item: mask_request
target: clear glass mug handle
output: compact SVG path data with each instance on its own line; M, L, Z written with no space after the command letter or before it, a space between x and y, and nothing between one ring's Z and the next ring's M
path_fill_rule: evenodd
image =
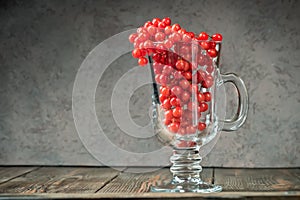
M221 74L222 80L223 80L223 84L228 83L233 83L236 88L238 95L238 108L237 112L233 118L231 119L225 119L222 130L225 131L234 131L240 128L244 123L247 117L248 109L248 102L249 104L248 93L246 87L242 79L240 78L236 75L232 73L227 73L229 74Z

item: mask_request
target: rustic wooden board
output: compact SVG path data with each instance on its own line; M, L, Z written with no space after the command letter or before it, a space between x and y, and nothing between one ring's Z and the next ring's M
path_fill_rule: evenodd
M223 185L223 191L300 191L300 180L299 175L300 173L300 169L228 169L216 168L215 171L215 178L214 176L215 184Z
M37 167L0 167L0 184L8 181L23 174L28 173L32 171L37 169Z
M146 173L130 173L133 172L140 172L143 170L148 170L146 169L140 168L142 169L135 168L131 168L126 171L113 180L108 184L104 186L101 190L97 191L100 193L138 193L149 192L150 187L153 186L167 183L171 180L172 176L168 168L164 168L150 172ZM203 180L211 183L212 179L213 169L209 168L204 168L201 177Z
M37 170L14 179L6 183L0 184L0 193L94 193L102 187L108 182L119 174L120 172L116 170L109 168L101 168L65 167L44 167Z

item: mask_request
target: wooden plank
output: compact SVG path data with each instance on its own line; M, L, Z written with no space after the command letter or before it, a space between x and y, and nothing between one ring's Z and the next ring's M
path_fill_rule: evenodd
M300 169L226 169L216 168L215 171L215 175L214 179L216 184L223 186L223 191L300 191L300 180L299 176L300 172Z
M102 187L113 178L117 176L120 172L116 170L109 168L99 168L91 167L93 168L81 167L44 167L37 170L14 179L10 181L0 185L0 193L56 193L60 192L67 193L94 193Z
M25 199L126 199L144 199L148 200L155 199L169 199L167 200L176 199L180 200L189 199L245 199L250 200L248 199L255 200L272 200L276 199L281 200L285 199L292 200L299 200L300 196L300 192L286 193L288 192L221 192L219 193L204 194L198 193L90 193L75 193L77 194L71 193L45 193L23 194L0 194L0 198Z
M168 168L157 169L154 171L146 173L131 173L134 172L142 172L142 170L146 170L150 171L149 168L130 168L113 180L100 190L97 192L104 193L138 193L149 192L150 187L152 186L169 183L172 177L172 176ZM212 168L204 168L201 174L201 178L205 181L211 183L212 179Z
M1 184L10 180L23 174L28 173L38 168L36 167L0 167L0 184Z

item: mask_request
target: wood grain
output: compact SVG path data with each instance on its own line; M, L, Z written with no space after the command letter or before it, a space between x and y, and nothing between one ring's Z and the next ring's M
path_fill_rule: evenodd
M228 169L216 168L215 171L215 175L214 179L216 184L223 186L223 191L300 191L300 179L299 177L300 169Z
M171 180L172 176L170 172L169 168L164 168L150 172L146 173L131 173L134 172L142 172L143 168L140 169L136 168L131 168L121 174L116 178L100 190L97 192L104 193L139 193L148 192L151 186L159 185L168 183ZM204 168L201 174L201 178L205 181L211 183L212 179L212 169L206 168Z
M44 167L37 170L14 179L6 183L0 185L0 193L54 193L94 193L102 187L113 178L117 176L120 172L116 170L109 168L97 168L67 167Z
M38 168L36 167L0 167L0 184L1 184L10 180L23 174L28 173Z

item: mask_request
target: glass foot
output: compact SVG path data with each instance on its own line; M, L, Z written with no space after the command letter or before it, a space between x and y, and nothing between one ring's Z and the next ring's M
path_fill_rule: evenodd
M165 185L157 186L152 186L150 189L151 192L188 192L205 193L220 192L222 191L222 187L218 185L215 185L207 183L200 181L202 182L186 182L176 183L172 182Z

